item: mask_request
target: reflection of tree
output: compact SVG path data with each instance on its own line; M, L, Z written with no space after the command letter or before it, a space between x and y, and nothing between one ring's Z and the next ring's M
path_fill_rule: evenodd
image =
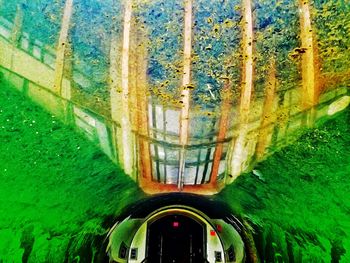
M167 103L179 103L181 82L180 83L183 64L182 60L183 44L183 31L184 21L183 1L167 1L156 0L140 2L135 7L135 16L136 22L147 30L148 34L148 68L147 72L149 77L150 89L151 93L159 97L160 102Z
M16 11L17 6L21 7L24 13L24 17L23 30L27 33L32 37L40 41L46 45L52 48L56 48L60 28L61 18L65 1L61 0L57 1L44 0L40 1L18 0L12 1L3 1L0 5L0 11L2 16L11 21L13 21L15 17Z
M256 43L256 92L262 95L268 75L269 65L268 61L272 54L276 54L276 62L277 76L280 81L280 89L285 90L296 87L299 78L297 64L297 58L291 58L290 55L299 45L298 37L299 31L299 23L297 11L298 7L294 1L280 0L262 0L255 4L254 15L255 19L256 35L255 39Z
M97 86L101 88L106 85L109 60L108 58L109 50L109 46L112 30L115 30L113 16L116 14L120 13L120 5L106 2L89 0L87 1L76 0L74 3L74 12L72 24L71 36L74 53L73 59L74 63L74 68L81 71L92 79L97 84L92 86ZM90 92L94 92L94 90L90 90Z
M243 55L240 48L242 28L241 0L215 1L196 0L193 4L193 37L191 93L192 105L204 105L211 109L220 103L222 84L222 77L229 78L234 94L239 93ZM297 87L302 75L298 71L302 59L305 55L305 47L301 46L298 1L280 0L252 0L254 32L254 55L255 71L254 91L262 96L268 73L268 60L272 52L276 54L276 76L279 80L279 90L286 90ZM134 10L134 17L136 24L148 30L148 63L149 89L164 103L176 103L180 106L181 81L183 46L184 6L182 0L171 1L154 0L150 1L135 1ZM90 87L76 86L90 94L101 96L106 85L109 63L110 36L113 31L119 38L121 33L121 2L116 0L75 0L70 36L72 43L72 54L73 69L89 76L93 83ZM321 88L326 89L329 85L334 86L349 81L349 71L348 62L350 58L350 20L348 16L350 9L349 1L331 1L315 0L310 2L311 17L321 65ZM44 47L56 48L59 36L65 0L51 1L47 0L35 1L24 0L8 1L2 0L0 8L2 16L14 21L17 6L21 5L24 13L23 31L29 33L31 40L39 40Z
M193 69L194 81L196 88L193 94L194 103L200 105L205 105L213 107L219 103L221 99L221 91L223 87L222 77L229 78L232 85L237 89L240 77L239 70L241 58L239 56L239 45L241 34L239 27L240 13L240 1L215 1L209 5L203 0L195 1L194 10L194 54ZM212 93L217 94L214 97Z
M322 72L341 72L349 69L350 49L349 51L350 44L350 40L349 36L350 32L350 21L349 17L350 5L348 1L334 1L336 0L325 1L315 0L314 3L315 10L314 11L315 24L317 29L316 32L320 49L320 57L323 63L322 68Z

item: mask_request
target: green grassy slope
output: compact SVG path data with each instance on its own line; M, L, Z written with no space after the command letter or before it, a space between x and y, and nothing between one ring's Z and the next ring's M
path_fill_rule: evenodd
M310 130L291 146L283 149L256 167L256 171L242 176L218 195L218 198L223 199L249 219L257 228L256 238L261 255L266 262L339 262L350 262L350 113L349 108L316 129Z
M79 250L89 233L95 235L106 234L102 223L106 217L118 213L124 206L140 198L142 194L135 184L123 172L95 147L82 136L78 134L71 128L66 126L21 95L8 87L4 83L0 83L0 262L22 262L22 258L31 262L61 262L77 254L75 250Z
M93 256L95 246L91 246L93 236L104 236L107 228L103 223L107 217L118 214L125 206L144 196L134 183L117 167L95 147L72 129L62 124L56 119L4 84L0 83L0 258L0 262L62 262L66 260L84 262ZM255 236L261 257L267 262L350 262L350 114L349 109L323 125L306 133L295 143L272 156L255 168L259 172L259 177L251 173L240 176L232 185L228 186L216 197L227 202L251 222L256 230Z

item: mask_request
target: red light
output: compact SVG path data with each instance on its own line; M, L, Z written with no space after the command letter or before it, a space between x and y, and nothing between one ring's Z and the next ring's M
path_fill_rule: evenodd
M217 231L221 233L222 231L222 226L218 224L217 226L216 224L216 227Z
M215 230L211 230L210 233L211 236L215 236L216 234Z
M174 221L172 225L174 228L180 227L179 226L179 222L175 221Z

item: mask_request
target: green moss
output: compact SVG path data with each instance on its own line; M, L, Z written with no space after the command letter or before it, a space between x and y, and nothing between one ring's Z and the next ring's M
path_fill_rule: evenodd
M15 91L11 90L4 83L0 83L0 230L0 262L20 262L21 258L27 259L31 262L45 262L49 258L56 262L63 262L68 252L69 242L75 243L80 235L104 235L107 230L101 225L106 217L116 215L127 205L139 199L143 195L134 182L94 146L70 127L63 126L55 117L48 114ZM74 257L78 250L73 250L70 256Z
M335 119L329 121L316 129L310 130L295 143L272 156L255 168L263 174L264 182L252 173L243 175L233 184L227 187L218 197L229 203L232 207L239 208L242 214L252 222L259 229L257 233L258 244L260 252L267 262L279 262L271 252L288 255L289 260L294 257L295 262L300 262L298 258L304 262L330 262L330 258L340 257L346 253L345 257L349 258L350 250L349 242L350 236L350 197L349 193L350 185L350 110L346 111L337 115ZM287 241L288 246L282 245Z
M143 195L132 181L114 164L98 150L71 128L65 126L3 83L0 83L0 185L0 262L47 262L58 262L78 260L84 262L95 255L94 236L104 236L107 230L103 223L107 217L116 215L127 205L141 198ZM350 257L350 197L347 192L350 187L350 112L347 110L321 126L306 133L294 144L282 150L256 167L263 176L264 182L252 173L243 175L216 197L224 200L237 210L256 227L256 241L261 256L267 262L281 262L293 258L295 262L318 262L336 260L347 262Z

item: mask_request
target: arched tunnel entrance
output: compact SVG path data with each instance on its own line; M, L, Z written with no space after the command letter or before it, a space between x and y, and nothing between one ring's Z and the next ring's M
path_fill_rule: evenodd
M248 240L252 238L249 231L224 203L195 195L183 194L167 194L148 198L126 209L123 215L111 229L107 237L108 243L106 250L110 262L129 262L176 263L239 262L256 262L252 258L254 257L255 245Z
M204 262L205 254L205 225L188 216L179 214L170 214L172 215L167 215L158 219L149 225L148 230L148 242L147 257L150 262L187 262L200 263Z

